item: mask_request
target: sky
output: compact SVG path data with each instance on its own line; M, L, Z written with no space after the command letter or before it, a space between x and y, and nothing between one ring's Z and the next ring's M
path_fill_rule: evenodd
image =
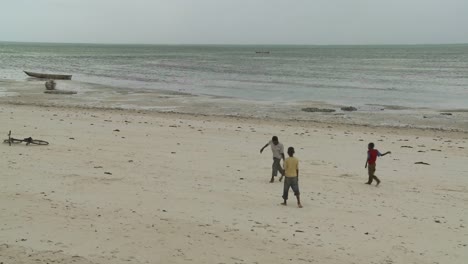
M468 0L0 0L0 41L87 43L175 44L301 44L324 45L360 44L417 44L468 43Z

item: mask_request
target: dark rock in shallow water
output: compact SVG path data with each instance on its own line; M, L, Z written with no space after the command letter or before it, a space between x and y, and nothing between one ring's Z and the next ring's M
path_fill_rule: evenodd
M77 92L76 91L72 91L58 90L47 90L45 91L44 92L44 93L51 94L77 94Z
M423 162L416 162L413 164L426 165L431 165L429 163Z
M357 108L353 107L354 106L350 106L346 107L342 107L341 110L344 111L357 111Z
M310 107L308 108L303 108L302 111L307 112L323 112L327 113L334 112L337 110L331 109L325 109Z

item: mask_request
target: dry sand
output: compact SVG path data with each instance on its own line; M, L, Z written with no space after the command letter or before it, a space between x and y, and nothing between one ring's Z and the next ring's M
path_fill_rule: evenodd
M0 108L1 135L6 135L11 129L14 137L31 137L50 141L49 146L0 145L2 157L0 161L0 263L321 263L429 263L466 263L468 256L468 134L428 130L392 129L334 125L306 122L283 122L248 119L150 113L146 112L43 107L2 104ZM292 193L287 207L280 206L282 183L268 183L271 171L271 151L260 154L259 150L272 135L277 135L285 147L294 146L301 163L300 185L304 209L297 208ZM364 167L367 144L372 140L380 151L392 151L391 155L380 158L377 164L377 174L383 182L379 187L364 185L367 177ZM415 162L425 162L431 165L419 165Z

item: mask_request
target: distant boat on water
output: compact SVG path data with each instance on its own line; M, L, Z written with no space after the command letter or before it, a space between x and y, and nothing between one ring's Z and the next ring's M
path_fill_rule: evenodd
M27 75L32 77L46 79L50 79L67 80L71 80L72 76L72 75L51 74L39 73L25 71L24 71Z
M256 54L270 54L270 51L255 51Z

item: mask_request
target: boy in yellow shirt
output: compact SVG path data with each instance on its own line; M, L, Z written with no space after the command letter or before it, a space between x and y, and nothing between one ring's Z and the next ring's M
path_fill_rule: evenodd
M295 152L293 147L289 147L287 152L289 156L284 162L285 177L283 195L284 202L281 204L286 206L288 197L289 189L291 187L297 199L298 207L302 208L300 200L300 195L298 182L299 170L299 160L293 156Z

